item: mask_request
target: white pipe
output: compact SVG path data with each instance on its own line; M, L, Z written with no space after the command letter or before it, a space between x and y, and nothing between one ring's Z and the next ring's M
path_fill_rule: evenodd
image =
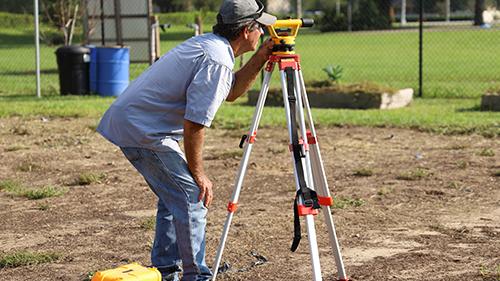
M34 10L35 30L35 35L36 55L36 87L37 97L41 99L40 78L40 54L39 33L39 19L38 14L39 16L39 11L38 0L34 0Z
M450 0L446 0L445 8L446 10L446 22L449 22L450 20L451 9L450 4L451 6Z
M407 23L406 14L406 0L402 0L401 11L401 25L405 25Z

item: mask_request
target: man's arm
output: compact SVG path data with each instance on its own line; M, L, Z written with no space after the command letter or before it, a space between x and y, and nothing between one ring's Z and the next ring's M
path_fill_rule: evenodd
M185 119L184 122L184 148L187 161L188 167L194 179L200 188L200 192L198 200L201 201L204 197L204 206L209 207L213 199L212 184L204 172L202 151L204 142L204 126Z
M231 102L235 100L242 95L247 92L250 87L253 83L264 65L267 61L272 51L273 44L272 40L269 39L262 44L262 45L257 51L243 67L235 73L235 81L228 96L226 100Z

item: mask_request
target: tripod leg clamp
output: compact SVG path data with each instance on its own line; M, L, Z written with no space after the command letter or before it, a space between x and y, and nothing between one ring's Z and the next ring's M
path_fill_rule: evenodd
M237 203L229 202L227 207L227 211L231 213L233 213L237 210L238 206Z

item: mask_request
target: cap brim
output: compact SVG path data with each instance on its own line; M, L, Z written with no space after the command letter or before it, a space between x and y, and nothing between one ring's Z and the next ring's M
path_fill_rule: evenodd
M277 19L278 18L270 14L264 12L260 17L256 19L256 21L262 24L267 26L268 25L273 25L276 21Z

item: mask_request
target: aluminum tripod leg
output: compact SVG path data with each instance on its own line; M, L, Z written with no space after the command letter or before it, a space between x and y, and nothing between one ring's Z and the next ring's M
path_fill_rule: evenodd
M302 98L310 129L310 138L315 141L309 144L314 185L319 196L330 198L330 194L322 160L314 126L312 115L307 96L302 73L299 69L299 79L302 96ZM336 233L330 206L324 205L322 207L323 213L329 234L330 243L334 254L337 270L338 280L348 280L346 275L339 244Z
M322 281L320 262L314 223L314 215L306 215L305 217L311 258L313 274L313 281ZM284 70L280 70L282 89L288 128L290 139L290 144L292 144L292 126L293 126L290 113L291 109L288 100L287 78ZM295 98L297 102L297 108L299 119L299 126L301 129L302 133L305 133L305 126L302 109L300 98L300 88L297 87L297 70L293 70L293 75L295 79L294 90ZM310 169L308 169L308 160L307 151L302 151L306 157L302 159L303 163L302 167L306 167L304 173L308 185L311 186L312 181L310 173ZM300 188L299 177L297 167L298 166L294 165L294 172L297 192ZM295 163L294 157L292 153L292 163ZM292 77L288 77L289 80Z
M233 216L238 202L239 196L247 168L254 140L262 114L269 87L269 83L272 72L272 67L268 72L266 68L262 89L261 89L254 114L253 119L249 133L247 137L249 138L245 147L242 158L240 162L240 166L236 180L234 190L229 204L228 205L228 213L219 245L217 251L214 264L212 268L213 272L212 281L215 281L218 273L223 251Z

